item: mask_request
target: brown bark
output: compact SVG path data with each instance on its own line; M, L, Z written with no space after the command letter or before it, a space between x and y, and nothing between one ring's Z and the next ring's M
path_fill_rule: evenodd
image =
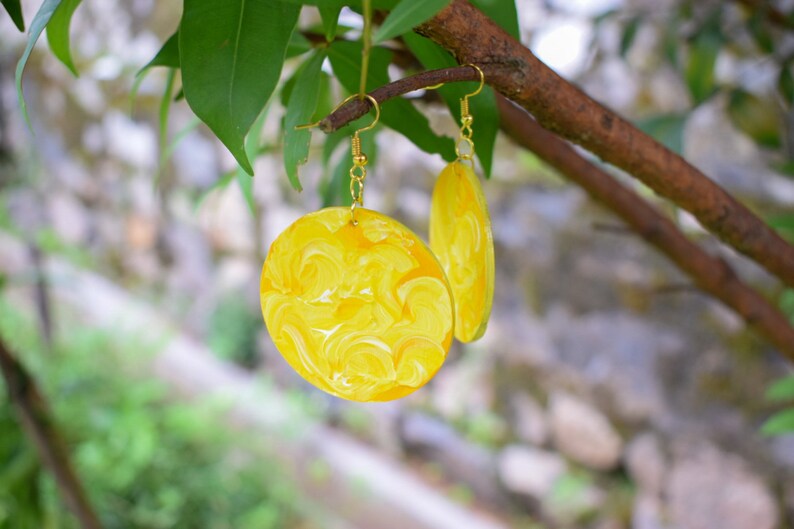
M489 85L530 112L543 127L589 150L607 162L621 168L640 180L657 193L693 214L702 224L725 242L760 264L790 287L794 287L794 249L760 219L697 169L625 120L592 99L576 87L560 77L496 24L465 0L453 0L449 5L417 30L454 54L461 63L475 63L483 69Z
M644 239L663 253L694 281L695 285L737 312L747 323L765 337L790 359L794 362L794 331L782 313L756 291L740 280L732 269L723 259L710 255L686 237L670 220L644 201L638 194L622 185L608 173L577 153L573 147L542 127L525 112L502 97L498 97L502 128L518 144L530 150L569 179L581 186L591 197L608 207Z
M414 91L428 88L445 83L467 81L479 81L479 75L475 69L466 66L449 68L427 71L401 79L380 87L369 93L379 104L392 98ZM368 99L356 99L338 109L321 120L318 125L321 130L326 133L334 132L348 123L366 114L372 106Z
M4 342L0 338L0 370L5 379L11 402L14 407L23 430L30 439L46 467L52 472L57 486L67 506L75 516L83 529L101 529L101 525L89 502L81 484L73 470L67 450L49 414L47 405L34 380L12 354Z

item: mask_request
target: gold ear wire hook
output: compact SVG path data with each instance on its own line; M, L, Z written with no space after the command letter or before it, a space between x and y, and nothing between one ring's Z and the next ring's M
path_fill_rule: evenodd
M484 74L480 68L473 64L467 64L463 66L468 66L473 68L478 72L480 79L480 86L473 92L464 96L460 101L461 107L461 128L459 138L455 148L456 153L459 161L468 161L473 165L473 159L475 151L475 147L472 138L473 134L472 125L474 118L470 113L469 104L469 98L477 95L483 90L485 82ZM462 145L468 148L461 149Z
M358 129L357 133L363 132L372 129L379 122L380 116L380 106L375 98L368 94L361 96L355 94L348 97L337 105L329 114L332 114L341 108L350 101L356 98L367 99L371 105L375 110L375 117L372 123L366 127ZM302 130L317 127L322 123L322 119L313 123L294 126L295 130Z
M354 226L359 225L356 216L356 207L363 207L364 182L367 175L366 166L368 162L367 156L362 151L361 144L360 133L370 130L376 126L380 118L380 108L376 99L368 94L360 95L356 94L349 97L342 102L338 108L355 98L367 99L375 110L375 116L372 122L368 125L355 131L351 140L351 149L353 164L349 172L350 176L350 190L352 201L350 209L351 215L351 221Z
M375 111L375 116L372 122L367 126L357 130L354 134L358 134L372 129L376 126L379 121L380 117L380 107L378 101L372 96L368 94L364 94L360 97L358 94L354 94L343 101L340 107L355 98L365 99L368 100L372 107Z
M464 98L472 97L477 95L484 89L485 79L484 74L480 67L474 64L469 63L463 66L471 67L476 70L479 75L480 80L480 84L476 91L466 95Z

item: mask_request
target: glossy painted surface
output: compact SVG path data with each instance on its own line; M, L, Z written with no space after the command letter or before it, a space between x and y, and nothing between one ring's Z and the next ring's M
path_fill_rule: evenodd
M370 210L356 209L358 225L353 227L349 208L327 208L301 218L284 231L272 245L262 270L260 292L263 315L273 341L288 363L309 382L333 395L355 401L390 400L407 395L427 383L443 363L453 337L453 303L450 288L440 264L426 245L409 230L394 220Z
M481 338L486 329L492 306L494 287L494 250L490 219L484 194L475 173L466 163L452 162L443 169L433 191L430 221L430 246L446 272L455 299L455 337L465 343Z

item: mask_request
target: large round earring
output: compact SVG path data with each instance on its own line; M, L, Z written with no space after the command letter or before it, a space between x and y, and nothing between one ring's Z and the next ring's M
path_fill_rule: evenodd
M355 401L385 401L402 397L420 388L430 380L445 360L454 334L454 305L452 291L439 261L419 237L397 221L363 206L367 158L361 150L360 133L375 127L380 113L377 100L366 95L376 114L372 124L355 132L352 139L351 195L353 200L351 207L330 207L303 216L281 233L271 246L262 269L260 288L262 312L271 338L286 361L307 381L332 395ZM358 95L342 101L338 108Z
M481 69L475 65L470 64L480 75L480 84L477 90L461 98L461 127L456 149L457 159L446 166L438 177L432 196L429 235L430 246L442 264L452 289L455 307L455 337L462 342L469 342L479 338L485 333L493 302L495 267L494 249L490 218L483 190L473 170L475 152L472 125L474 119L469 110L469 98L480 93L484 85L484 75Z

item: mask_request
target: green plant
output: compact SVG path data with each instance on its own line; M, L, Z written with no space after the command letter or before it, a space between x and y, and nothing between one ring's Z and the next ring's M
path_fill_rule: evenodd
M254 440L242 433L216 427L225 408L217 403L179 403L168 400L163 384L145 377L136 358L146 357L146 346L128 336L75 327L65 334L52 353L46 353L36 337L35 327L19 315L7 300L0 298L0 333L11 342L52 402L54 417L69 443L75 466L106 528L190 528L194 527L259 529L291 527L301 518L294 490L278 471L275 464L256 453ZM17 426L4 391L0 395L0 519L0 528L17 529L52 527L68 529L76 527L58 498L49 474L42 471L35 454ZM47 354L58 355L56 363ZM267 474L260 471L262 466L269 468Z
M762 426L761 430L763 434L770 436L781 435L794 432L794 375L789 376L778 380L767 388L766 397L768 401L776 403L789 403L789 407L773 414Z
M226 297L221 300L210 318L209 326L208 345L219 357L229 360L246 367L253 367L257 365L258 358L257 335L261 328L261 316L258 310L254 312L240 295Z

